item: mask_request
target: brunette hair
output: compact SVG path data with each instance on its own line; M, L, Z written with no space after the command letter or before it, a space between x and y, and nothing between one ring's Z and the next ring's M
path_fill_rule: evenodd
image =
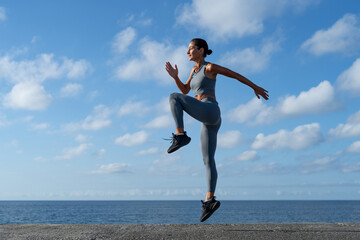
M208 44L207 43L204 39L199 38L195 38L190 41L193 42L195 46L197 46L200 50L200 48L204 48L204 57L206 57L208 55L212 54L212 50L208 48Z

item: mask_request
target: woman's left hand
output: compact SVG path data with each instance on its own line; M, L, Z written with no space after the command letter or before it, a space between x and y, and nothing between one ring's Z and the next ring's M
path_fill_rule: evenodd
M174 69L170 62L166 62L165 68L169 75L174 78L178 77L178 69L176 64L175 63L175 67Z
M252 89L254 89L254 92L258 99L260 99L260 96L264 98L266 100L270 99L269 98L268 91L258 86L256 86Z

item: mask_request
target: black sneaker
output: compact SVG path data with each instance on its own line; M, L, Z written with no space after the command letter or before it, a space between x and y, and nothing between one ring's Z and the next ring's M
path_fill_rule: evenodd
M202 215L200 219L201 222L203 222L209 218L220 206L220 202L215 200L215 197L214 197L210 200L205 202L201 200L202 204Z
M171 138L172 144L167 151L169 153L171 153L188 144L191 140L191 138L186 135L186 131L183 135L177 135L173 133L172 134L172 140Z

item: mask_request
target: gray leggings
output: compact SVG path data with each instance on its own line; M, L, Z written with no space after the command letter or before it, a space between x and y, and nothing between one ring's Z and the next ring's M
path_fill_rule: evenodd
M214 155L216 150L217 140L217 134L221 124L220 110L216 100L212 98L205 98L200 101L190 96L179 93L172 93L169 98L170 107L176 124L176 128L184 128L183 119L183 111L184 111L197 120L202 122L201 135L200 135L202 155L206 170L207 186L209 192L215 192L217 177L217 173Z

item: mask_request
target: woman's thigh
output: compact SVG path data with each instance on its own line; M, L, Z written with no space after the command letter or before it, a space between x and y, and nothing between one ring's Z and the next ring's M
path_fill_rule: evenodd
M178 96L181 104L185 112L189 114L190 116L203 123L211 125L213 124L217 124L220 118L220 111L217 103L209 102L203 102L196 99L187 95L183 95Z

